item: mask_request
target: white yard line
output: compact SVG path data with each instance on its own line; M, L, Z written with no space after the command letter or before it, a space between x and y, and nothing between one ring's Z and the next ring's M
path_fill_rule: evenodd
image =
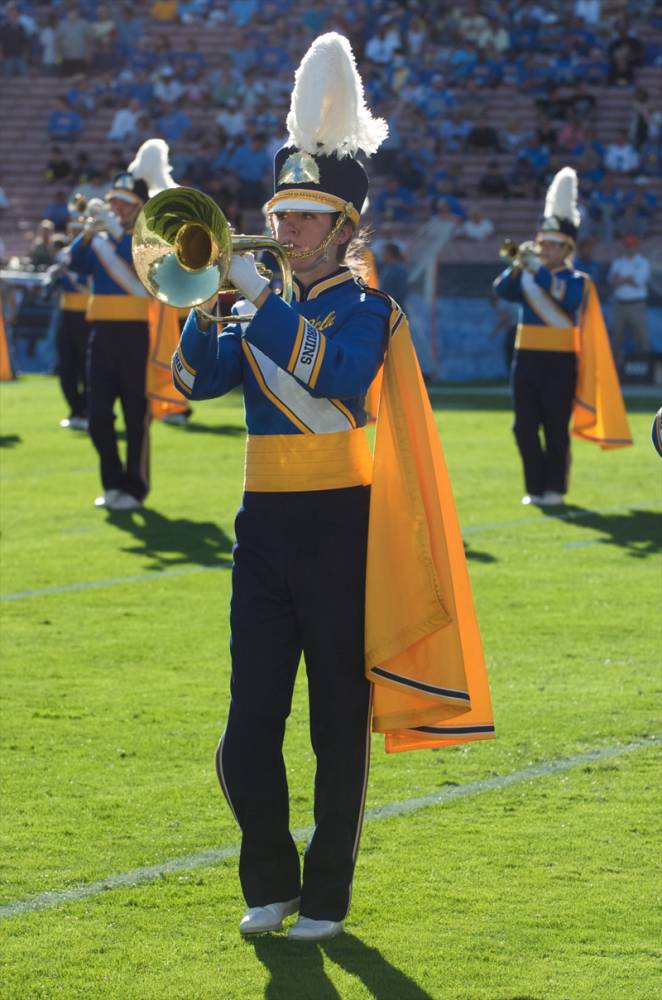
M592 750L570 757L547 761L507 774L445 789L429 795L386 804L366 811L364 819L369 823L415 812L454 800L505 788L512 785L565 772L580 765L604 760L656 745L662 737L652 737L633 743ZM150 866L137 869L66 889L45 892L26 900L20 900L0 906L0 920L80 901L115 889L128 888L156 879L164 875L208 866L239 855L239 844L210 849ZM293 831L293 836L297 841L306 842L312 833L312 826Z

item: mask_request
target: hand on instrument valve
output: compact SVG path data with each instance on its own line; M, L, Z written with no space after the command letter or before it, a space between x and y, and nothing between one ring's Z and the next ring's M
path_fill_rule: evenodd
M522 268L534 274L538 271L541 266L541 262L540 257L537 251L537 245L532 241L526 241L519 246L517 257L517 261Z
M87 216L83 231L89 237L100 233L106 232L118 241L124 235L124 230L120 220L109 208L105 202L97 198L93 198L88 202L86 208Z
M254 303L263 291L269 287L269 281L258 272L253 253L238 254L234 253L232 258L228 273L229 282L239 290L246 299Z

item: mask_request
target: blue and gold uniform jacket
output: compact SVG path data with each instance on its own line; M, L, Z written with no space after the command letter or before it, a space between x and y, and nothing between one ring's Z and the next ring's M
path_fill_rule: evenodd
M65 269L59 272L55 280L60 288L60 295L59 304L62 311L81 313L85 313L88 305L89 291L87 276L70 269Z
M305 289L294 279L294 299L289 305L272 293L249 323L227 325L220 335L199 331L193 311L185 326L172 365L174 385L190 400L220 396L242 384L247 428L246 488L270 491L337 488L370 483L370 458L364 428L366 423L365 396L385 357L392 304L385 294L367 287L345 267Z
M131 245L132 239L131 233L124 233L119 241L105 233L96 235L88 244L81 233L71 244L71 267L81 275L90 275L92 287L86 314L88 321L146 321L149 297L136 275L132 263Z
M521 304L515 347L519 350L574 352L579 349L578 324L587 285L584 273L567 268L551 271L542 265L535 274L510 267L498 276L493 286L497 295L506 300Z

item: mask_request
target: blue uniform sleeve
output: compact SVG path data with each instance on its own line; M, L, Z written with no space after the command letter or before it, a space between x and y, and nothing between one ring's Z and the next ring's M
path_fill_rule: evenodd
M240 325L225 326L220 335L213 328L205 333L197 327L195 312L192 310L183 328L178 347L172 358L172 376L175 387L189 399L206 399L222 396L241 383L243 366L240 330Z
M326 336L311 323L275 295L270 295L253 318L244 335L248 342L259 349L285 371L291 374L316 398L330 397L340 399L361 397L366 393L383 361L387 345L390 307L386 297L367 291L361 294L354 308L333 336Z
M520 303L524 302L521 286L521 272L519 269L515 270L510 266L496 278L493 284L493 291L501 298L508 301Z
M582 302L584 286L584 278L578 273L559 278L542 265L534 276L535 282L547 292L557 302L570 318L574 320L577 312Z
M85 241L83 233L74 239L70 246L70 259L71 269L81 275L88 275L93 272L94 264L94 256L91 248L91 244Z

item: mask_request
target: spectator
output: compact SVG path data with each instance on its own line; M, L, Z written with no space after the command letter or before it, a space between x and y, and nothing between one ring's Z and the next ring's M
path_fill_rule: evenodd
M530 132L522 126L518 118L511 118L501 131L500 138L501 147L504 152L513 154L517 154L524 145L530 138Z
M625 194L618 186L616 178L612 175L607 175L602 185L594 185L587 200L588 204L588 215L590 222L589 230L591 234L610 242L614 239L617 227L623 213Z
M96 105L96 99L95 90L92 81L87 79L83 75L79 75L73 78L71 87L65 96L68 106L82 116L89 115L95 111Z
M406 313L406 306L408 283L408 272L403 254L399 244L392 242L388 242L383 246L380 264L378 268L379 287L396 301Z
M267 189L271 179L272 159L266 148L266 137L260 133L253 133L235 151L229 161L229 167L240 179L239 203L241 208L260 209L267 198Z
M231 0L228 10L237 27L242 28L249 24L257 12L258 8L257 0Z
M173 67L166 65L159 70L153 85L153 95L155 99L168 106L174 106L182 97L184 90L183 86L175 77Z
M518 159L508 178L508 196L516 198L530 198L539 197L542 193L542 179L528 159Z
M65 16L60 22L57 31L57 46L61 57L60 72L65 77L87 72L89 66L92 37L91 24L80 16L77 5L72 5L67 8Z
M644 144L649 137L652 128L659 128L659 120L660 112L652 107L648 91L641 87L637 87L635 91L628 132L629 138L633 145L637 150Z
M58 19L55 13L50 12L45 15L42 26L38 33L38 38L41 49L41 66L44 73L48 75L56 75L58 71L58 67L59 55L57 47L57 27Z
M630 85L634 82L635 70L643 62L643 46L639 39L630 33L626 22L622 22L617 35L608 47L608 84L617 86Z
M654 192L639 186L631 198L624 207L618 230L622 234L633 234L641 238L645 238L651 234L657 209L657 198Z
M608 144L605 153L604 163L607 170L618 173L632 175L636 170L639 165L639 155L628 137L628 130L620 130L618 141Z
M112 120L110 129L106 135L106 140L124 143L136 143L143 111L138 100L134 98L128 101L128 105L117 110Z
M596 98L590 90L587 82L582 80L576 86L574 92L567 100L567 107L569 111L585 121L589 119L596 107Z
M180 100L157 119L157 126L160 133L169 143L174 143L178 140L186 136L191 128L191 119L184 107L183 102Z
M71 163L64 156L60 147L56 145L51 148L50 155L46 165L45 179L50 183L60 183L71 178L73 173Z
M457 235L473 241L482 241L493 235L495 230L494 223L490 219L486 217L478 206L473 206L469 214L469 218L457 229Z
M500 149L499 137L496 129L489 125L486 119L481 118L468 134L466 140L466 147L481 152L493 152L498 153Z
M153 20L162 23L166 23L176 21L177 17L177 0L154 0L150 8L150 15Z
M508 197L510 193L508 180L501 171L496 160L488 161L486 169L478 181L478 193L490 197Z
M75 142L79 138L83 124L81 117L77 112L70 109L64 97L58 97L55 102L57 108L49 115L47 126L49 138L53 141L60 141Z
M594 258L594 241L591 238L579 240L577 248L577 255L575 259L574 266L575 270L588 274L591 278L597 287L601 282L603 269L601 263Z
M557 128L549 118L541 118L536 129L536 138L538 145L545 148L549 154L557 153L559 141L559 133ZM522 146L517 154L522 151ZM527 140L526 146L530 145Z
M52 224L53 228L63 231L65 230L70 219L70 216L67 199L67 191L60 189L54 193L52 200L46 205L45 218Z
M412 192L400 184L394 175L388 175L385 180L385 186L376 196L373 203L375 215L381 222L391 222L402 221L410 216L414 202Z
M452 111L449 118L442 119L438 130L438 134L443 143L444 151L451 152L462 152L465 146L468 137L472 130L473 126L471 122L465 117L461 109L458 108Z
M239 106L238 98L231 98L227 100L226 105L219 113L216 118L216 123L222 130L224 136L233 137L237 137L244 134L246 127L246 121L244 112Z
M20 21L20 14L18 6L14 3L10 3L5 9L6 19L0 26L0 51L2 55L2 76L7 77L22 77L27 75L27 59L30 47L30 42L28 33Z
M574 7L575 16L588 24L599 25L601 16L601 0L575 0Z
M53 239L55 227L53 220L48 217L41 220L38 231L31 245L29 257L31 266L37 270L44 270L53 264L55 257L56 249L53 245Z
M582 152L586 141L586 133L583 126L577 116L573 116L569 121L563 124L558 133L558 145L559 149L570 155Z
M391 62L394 52L403 46L398 32L386 21L382 20L377 26L376 33L367 39L364 53L364 57L381 66L386 66Z
M88 152L83 151L79 151L76 155L73 165L73 180L78 185L95 183L100 178L100 171L90 160Z
M639 240L635 235L626 235L623 240L624 252L613 260L608 273L608 281L613 290L613 299L614 307L611 333L613 350L618 367L622 368L625 355L624 343L627 332L632 339L638 353L645 353L648 349L648 340L646 326L646 307L651 270L649 261L637 251Z
M0 187L0 211L4 211L10 204L4 189L1 185Z

